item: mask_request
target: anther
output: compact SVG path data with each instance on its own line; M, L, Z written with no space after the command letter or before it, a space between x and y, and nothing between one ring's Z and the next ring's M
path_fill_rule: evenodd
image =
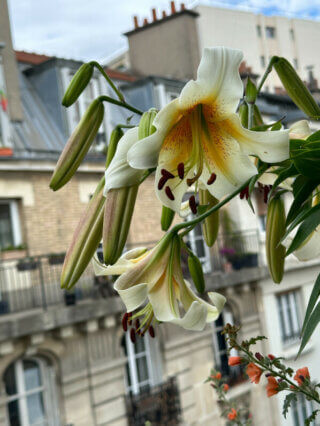
M134 344L136 340L135 331L133 328L130 330L130 338L133 344Z
M139 330L140 326L140 322L138 318L137 318L135 323L135 327L137 331Z
M215 173L212 173L210 177L207 182L208 185L210 185L214 183L216 179L216 177L217 177Z
M191 210L193 214L196 214L197 212L197 206L196 201L194 195L192 195L189 199L189 205Z
M169 186L166 186L165 191L166 194L169 199L173 201L175 198Z
M240 193L240 199L245 199L243 198L248 199L249 197L249 188L247 185L247 187L243 189Z
M149 333L152 338L156 337L155 336L155 332L154 329L152 325L150 325L149 329Z
M158 190L162 190L168 179L165 177L163 176L159 179L158 184Z
M168 179L170 179L174 178L174 175L170 172L165 169L161 169L161 172L162 176Z
M128 313L126 313L123 315L122 322L122 326L124 331L126 332L128 328Z
M184 165L183 163L179 163L177 167L178 175L181 180L184 178Z

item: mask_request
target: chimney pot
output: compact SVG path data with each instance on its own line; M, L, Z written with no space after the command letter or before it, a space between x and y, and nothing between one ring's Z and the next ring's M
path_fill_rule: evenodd
M148 25L148 21L147 18L144 18L143 24L144 26Z
M166 18L167 15L165 10L163 11L162 12L162 18Z
M139 28L138 17L136 16L133 17L134 21L134 27L135 29Z
M152 10L153 21L155 21L153 22L157 21L157 15L156 10L154 7Z
M181 3L181 11L185 10L185 3Z
M176 12L175 2L173 1L171 1L171 13L173 14L177 13Z

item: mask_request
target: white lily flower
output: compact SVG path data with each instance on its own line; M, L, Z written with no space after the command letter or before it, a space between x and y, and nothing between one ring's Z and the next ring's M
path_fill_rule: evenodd
M116 152L110 164L105 173L105 178L104 197L110 189L126 187L135 185L139 183L145 171L135 169L130 166L127 161L127 154L129 150L138 140L138 127L133 128L128 130L122 137L119 142L117 147Z
M183 196L189 186L198 181L202 182L213 196L219 199L238 188L248 179L257 173L257 169L250 159L249 155L255 155L267 162L279 162L289 158L289 142L288 131L256 132L243 128L236 110L243 93L243 86L238 69L243 56L241 51L222 47L205 49L198 70L196 81L192 80L185 85L179 97L171 102L160 111L153 122L156 131L150 136L137 142L128 152L128 162L134 168L144 169L157 166L155 183L157 196L163 204L179 213Z
M293 254L298 260L303 261L308 261L320 257L320 226L318 226L301 245L298 249L293 252ZM282 244L287 248L289 247L293 239L293 236L288 236Z
M195 295L189 283L184 280L182 273L180 261L180 247L178 237L167 234L153 249L143 253L131 251L122 256L115 265L107 266L100 264L96 257L94 261L94 271L100 275L110 275L121 274L114 284L114 288L119 294L127 308L127 312L131 313L141 307L140 311L133 314L132 319L143 317L140 327L142 335L149 328L154 320L161 322L169 322L179 325L188 330L202 330L207 322L211 322L217 319L225 303L225 297L217 293L211 292L208 295L213 304L207 303ZM185 311L184 317L180 315L180 311ZM142 308L147 299L148 303Z

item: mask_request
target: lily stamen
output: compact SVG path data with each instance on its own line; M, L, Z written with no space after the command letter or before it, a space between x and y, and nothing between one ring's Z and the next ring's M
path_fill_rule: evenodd
M166 179L170 179L174 178L174 175L172 173L165 169L161 169L161 172L162 176L168 178Z
M182 180L183 180L184 176L184 165L183 163L179 163L177 169L179 178Z
M136 340L135 331L133 328L130 330L130 339L133 344L134 344Z
M217 177L215 173L212 173L210 177L207 182L208 185L210 185L214 183L216 179L216 177Z
M173 201L175 198L169 186L166 186L165 191L166 194L169 199Z
M191 210L193 214L197 214L197 206L196 202L195 197L193 194L189 199L189 205Z

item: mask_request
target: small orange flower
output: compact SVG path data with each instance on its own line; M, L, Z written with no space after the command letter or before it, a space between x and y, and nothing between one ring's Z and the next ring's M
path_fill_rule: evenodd
M243 359L239 356L231 356L233 357L229 357L228 361L228 365L231 366L235 366L241 364L242 360Z
M268 354L268 358L271 360L274 360L275 358L276 357L272 354Z
M270 397L278 393L278 391L279 385L277 381L274 376L270 376L267 378L268 382L268 383L266 387L267 392L267 396Z
M310 375L309 372L308 367L304 367L302 368L297 370L295 375L293 379L297 381L299 386L300 386L304 383L305 379L310 379Z
M237 411L233 408L232 407L231 412L229 412L227 416L229 420L234 420L237 416Z
M218 372L214 375L209 376L212 378L210 379L215 379L220 380L222 376L220 372Z
M262 371L258 366L251 362L252 363L249 363L246 369L246 372L250 379L252 383L258 384L259 383L262 372Z
M229 385L228 384L224 384L223 387L223 389L226 393L229 389Z

